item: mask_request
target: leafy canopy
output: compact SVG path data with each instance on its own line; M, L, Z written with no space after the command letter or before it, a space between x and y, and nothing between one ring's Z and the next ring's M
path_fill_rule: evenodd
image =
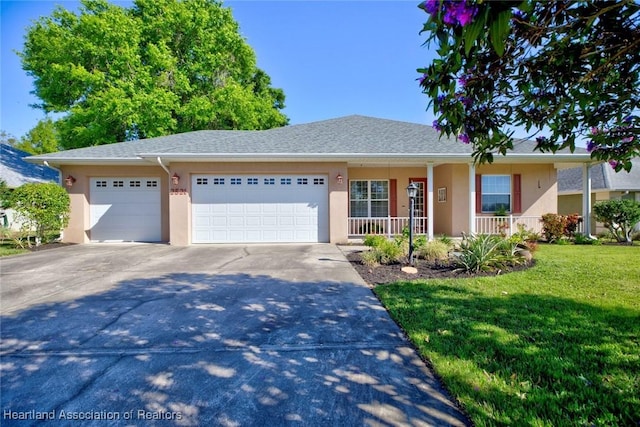
M575 149L576 141L589 139L587 147L594 159L609 161L616 170L630 170L632 158L640 155L640 4L631 0L601 2L568 0L548 2L530 0L522 1L471 1L428 0L418 5L429 15L422 31L428 34L426 44L437 47L438 57L427 67L418 69L423 75L420 80L423 92L429 96L437 119L433 125L445 135L456 135L462 142L473 144L475 161L491 162L495 153L505 154L513 148L513 127L523 127L537 137L537 150L554 152L564 148Z
M286 125L289 119L280 111L284 106L284 92L280 89L272 88L269 76L256 66L255 53L242 36L230 10L216 0L136 0L130 9L111 4L104 0L84 0L77 14L59 7L50 16L41 18L29 28L21 56L23 67L34 78L35 92L42 102L37 106L47 112L67 113L56 123L62 148L74 148L204 129L263 129Z
M609 200L596 203L593 207L594 214L597 220L602 222L616 238L620 242L624 242L631 243L633 230L636 223L640 222L640 202L628 199L622 200Z
M16 219L22 224L21 229L24 233L34 233L38 241L45 243L51 238L59 234L62 229L68 224L70 208L70 198L65 189L54 183L26 183L15 189L10 196L9 206L16 211Z

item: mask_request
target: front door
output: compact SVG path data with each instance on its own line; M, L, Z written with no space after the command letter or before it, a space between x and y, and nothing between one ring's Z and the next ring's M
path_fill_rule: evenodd
M424 233L426 230L426 222L424 219L426 216L426 188L427 178L410 178L409 183L413 182L417 184L418 190L414 204L415 231L419 233Z

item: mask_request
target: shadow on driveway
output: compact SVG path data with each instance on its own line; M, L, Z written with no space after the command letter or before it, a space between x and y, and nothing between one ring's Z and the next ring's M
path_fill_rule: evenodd
M80 418L84 425L210 425L236 426L257 425L466 425L468 420L452 403L369 289L350 283L327 282L295 283L270 277L241 274L218 275L175 273L147 279L123 280L107 291L74 300L34 306L2 318L1 361L1 425L38 425L36 418L52 418L60 425Z

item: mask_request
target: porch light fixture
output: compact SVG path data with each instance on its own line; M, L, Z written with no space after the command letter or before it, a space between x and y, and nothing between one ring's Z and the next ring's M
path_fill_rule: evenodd
M418 186L415 182L411 182L407 188L406 188L410 203L409 212L409 264L413 266L414 262L413 257L414 246L413 241L414 217L414 205L418 190Z
M338 184L342 184L343 182L343 176L339 173L336 177L337 182Z
M175 187L176 186L178 185L180 180L180 176L175 173L174 173L171 178L172 183Z
M76 180L73 176L69 175L64 179L64 181L66 186L71 188L76 181Z

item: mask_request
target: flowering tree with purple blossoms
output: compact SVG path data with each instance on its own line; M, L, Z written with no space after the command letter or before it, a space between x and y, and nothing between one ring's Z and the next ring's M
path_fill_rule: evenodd
M574 150L578 141L587 141L587 148L595 160L608 161L618 171L631 168L631 159L640 155L640 4L632 0L602 2L569 0L548 2L530 0L518 1L427 0L419 5L428 17L421 32L429 35L425 44L437 47L438 57L427 67L418 69L421 89L430 99L437 118L433 126L444 135L455 135L464 143L473 144L475 161L491 162L495 154L505 154L513 148L513 127L523 127L537 142L536 149L547 153L566 148Z

